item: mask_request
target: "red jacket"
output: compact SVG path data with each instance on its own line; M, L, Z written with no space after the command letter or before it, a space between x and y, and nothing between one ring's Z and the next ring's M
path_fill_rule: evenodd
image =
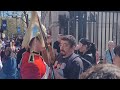
M20 67L20 71L22 79L41 79L44 75L46 72L46 67L45 62L44 64L42 57L41 59L40 55L34 54L34 62L29 62L29 58L30 54L29 52L25 52L23 55Z

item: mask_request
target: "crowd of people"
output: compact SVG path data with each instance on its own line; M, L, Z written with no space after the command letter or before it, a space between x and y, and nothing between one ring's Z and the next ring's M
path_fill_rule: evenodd
M108 49L105 51L102 62L99 57L99 54L96 47L95 48L95 44L91 42L87 39L86 38L82 38L79 40L79 44L77 45L74 44L74 46L76 46L73 50L73 52L69 50L73 49L70 47L72 43L69 40L71 39L62 39L65 37L74 37L70 35L65 35L67 36L62 36L60 44L60 47L58 45L58 50L60 49L60 52L57 53L63 54L63 53L67 55L68 53L67 59L65 59L66 57L59 56L58 62L65 62L66 66L66 67L63 71L64 76L62 78L73 79L119 79L120 77L120 59L120 45L114 45L116 44L112 41L109 41L108 44ZM73 62L71 63L73 64L69 65L68 62L73 61L74 61L78 58L75 57L77 57L81 60L77 60L80 62L76 62L76 66ZM64 40L66 41L69 46L65 45L67 44L62 43L63 41ZM58 76L57 78L61 79L61 77L61 76L56 75ZM66 76L66 71L68 75L72 75L70 76ZM62 59L59 58L63 57L62 58ZM79 67L79 69L76 68ZM55 47L54 49L56 49ZM75 66L73 66L74 64ZM67 71L66 69L67 67ZM81 71L82 69L82 73ZM61 46L62 45L64 46ZM70 53L72 54L69 54ZM71 59L72 57L72 60ZM68 68L69 67L69 70Z
M0 69L1 69L0 73L1 71L0 75L3 75L1 76L0 77L3 79L17 79L18 77L18 68L17 70L18 59L17 55L19 51L21 48L21 44L22 38L16 38L10 39L8 40L4 38L5 39L1 39L0 42Z
M39 33L38 34L31 38L27 47L22 47L22 44L23 38L11 39L10 40L2 39L0 41L0 70L4 75L3 79L116 79L120 78L120 45L115 45L113 41L109 41L108 44L108 50L105 51L104 57L102 63L99 63L99 58L98 54L97 49L94 43L90 42L89 40L85 38L81 38L78 45L76 42L76 40L74 36L70 35L65 35L59 34L56 41L55 41L52 46L52 39L51 35L47 35L47 37L48 51L50 48L52 53L48 55L47 51L45 47L46 45L41 37ZM51 62L47 57L47 55L50 56L55 56L55 61L51 63Z

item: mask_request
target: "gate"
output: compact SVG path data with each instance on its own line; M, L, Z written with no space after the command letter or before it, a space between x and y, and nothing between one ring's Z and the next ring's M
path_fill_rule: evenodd
M64 28L67 28L62 30L62 29L59 31L63 31L64 34L70 34L76 37L77 43L80 38L84 38L84 37L89 39L91 42L95 43L96 46L99 52L100 56L101 60L102 59L105 51L108 47L107 44L109 40L110 40L114 41L116 45L119 44L120 44L120 12L118 11L69 11L69 17L65 17L67 18L63 20L65 20L62 26L64 26ZM61 22L63 22L62 19Z
M120 37L120 13L116 11L115 12L111 11L103 11L105 12L99 11L92 11L90 12L91 11L87 12L87 17L86 28L87 26L86 31L86 39L87 37L90 41L95 43L98 50L100 54L100 58L102 59L104 55L105 50L108 49L108 44L107 46L108 41L112 41L111 40L115 42L116 46L118 44L120 44L120 39L119 41Z

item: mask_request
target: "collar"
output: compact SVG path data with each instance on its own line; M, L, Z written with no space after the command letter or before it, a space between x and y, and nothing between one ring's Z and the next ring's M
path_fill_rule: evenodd
M41 54L38 52L33 51L32 53L37 54Z

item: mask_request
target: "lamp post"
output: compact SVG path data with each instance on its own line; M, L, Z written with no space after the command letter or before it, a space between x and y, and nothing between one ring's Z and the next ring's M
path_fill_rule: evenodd
M68 19L68 36L70 33L70 21Z
M76 16L76 41L78 45L78 16Z
M16 32L17 30L17 14L16 16Z
M70 16L68 16L68 35L70 35Z

